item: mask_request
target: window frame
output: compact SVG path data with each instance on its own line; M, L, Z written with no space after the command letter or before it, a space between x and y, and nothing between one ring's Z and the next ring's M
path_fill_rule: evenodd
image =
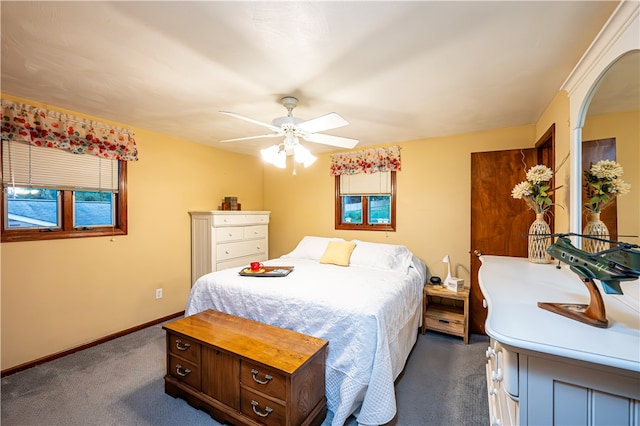
M362 224L350 223L342 223L342 201L340 193L340 176L335 176L335 196L334 200L335 220L335 230L359 230L396 232L396 175L397 171L391 171L391 198L390 202L391 206L391 217L390 223L384 224L369 224L369 207L368 202L369 196L362 195Z
M73 190L59 190L61 194L60 214L62 219L61 227L49 231L42 228L32 229L5 229L6 200L7 192L3 186L2 191L2 200L0 211L2 215L1 228L1 242L39 241L46 240L92 237L109 236L120 236L128 234L127 176L127 161L118 160L119 171L118 180L118 192L114 198L115 206L114 226L103 226L89 227L88 229L74 228L73 194Z

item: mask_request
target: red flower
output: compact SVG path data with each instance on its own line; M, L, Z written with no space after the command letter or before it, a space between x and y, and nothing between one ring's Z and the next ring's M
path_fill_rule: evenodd
M70 135L74 133L74 131L73 127L69 126L67 130L67 133L70 134Z
M55 128L59 128L59 123L57 122L52 122L51 125L51 127Z

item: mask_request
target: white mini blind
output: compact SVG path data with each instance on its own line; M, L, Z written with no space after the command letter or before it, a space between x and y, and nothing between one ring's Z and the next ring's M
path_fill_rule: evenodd
M387 194L391 194L391 172L376 172L378 173L367 174L363 173L348 175L340 175L340 195L366 195Z
M70 190L99 191L118 192L118 161L106 159L94 155L84 154L74 154L60 149L39 147L20 142L2 140L2 178L4 187L10 186Z

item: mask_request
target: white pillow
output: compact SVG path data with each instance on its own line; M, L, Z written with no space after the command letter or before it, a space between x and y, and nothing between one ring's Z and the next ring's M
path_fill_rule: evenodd
M286 257L315 260L313 261L319 261L327 248L328 243L331 241L344 241L344 239L340 238L319 237L313 236L305 236L298 244L292 252L291 252L281 257Z
M352 240L357 244L351 255L350 260L350 265L363 267L407 273L412 262L413 254L406 246L367 242Z

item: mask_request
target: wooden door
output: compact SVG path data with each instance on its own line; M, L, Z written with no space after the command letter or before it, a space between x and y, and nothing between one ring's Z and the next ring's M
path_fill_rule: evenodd
M583 141L582 148L582 172L586 171L594 164L601 160L607 160L616 161L616 138L609 138L589 141ZM612 202L601 212L601 219L605 224L609 231L611 240L618 240L617 221L617 198L614 198ZM589 218L589 214L582 208L582 228L583 230ZM582 205L586 204L586 192L583 184L582 191Z
M528 240L526 234L535 217L534 211L528 207L526 201L513 199L510 192L516 184L525 179L526 170L537 164L536 148L503 151L471 153L471 285L469 326L471 332L485 334L486 309L482 306L484 297L479 287L477 276L481 262L473 252L477 251L484 255L498 255L520 257L528 257Z

